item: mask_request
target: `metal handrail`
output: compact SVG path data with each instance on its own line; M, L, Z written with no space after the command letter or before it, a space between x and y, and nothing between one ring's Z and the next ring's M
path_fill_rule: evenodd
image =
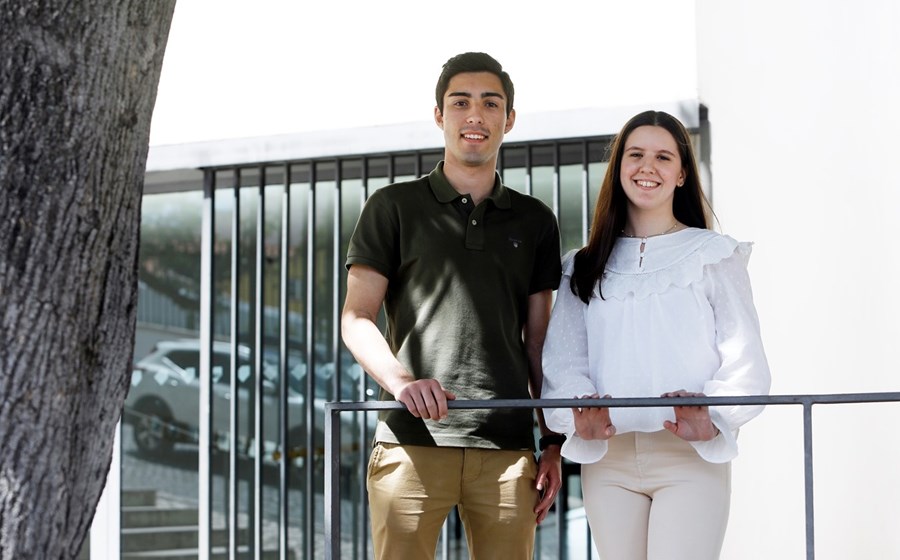
M814 533L812 442L812 404L840 404L890 402L900 402L900 392L877 393L816 394L755 396L618 398L575 399L526 399L460 400L448 401L448 409L532 408L621 407L625 408L672 407L675 400L679 406L802 405L804 410L804 461L806 533L806 560L815 560ZM333 450L340 449L340 433L338 415L342 412L404 409L405 405L396 401L366 401L362 402L330 402L325 404L325 503L325 560L336 560L340 558L340 477L341 455Z

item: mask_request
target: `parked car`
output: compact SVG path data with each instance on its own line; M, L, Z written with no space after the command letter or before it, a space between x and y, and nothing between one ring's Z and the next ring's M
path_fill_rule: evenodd
M149 354L137 362L133 371L131 387L125 402L125 421L132 426L133 441L139 452L148 455L166 454L178 443L197 443L199 439L200 381L200 343L198 339L160 341ZM231 347L228 342L213 343L212 358L212 440L215 449L225 451L229 445L229 412L231 396ZM306 444L306 414L304 397L307 369L301 353L292 353L289 357L288 393L287 397L289 457L304 457ZM276 355L263 360L262 374L263 450L267 459L277 460L281 455L276 443L279 438L279 371ZM250 348L239 344L237 353L238 403L238 450L242 455L251 456L256 452L253 443L253 418L250 414L253 375L253 361ZM315 455L322 455L324 451L324 407L331 394L331 379L335 373L333 361L316 364L314 407ZM358 434L361 427L356 414L341 413L342 452L358 448ZM349 363L343 370L342 395L344 400L357 400L359 378L362 373L358 365ZM375 419L368 419L369 425L373 425Z

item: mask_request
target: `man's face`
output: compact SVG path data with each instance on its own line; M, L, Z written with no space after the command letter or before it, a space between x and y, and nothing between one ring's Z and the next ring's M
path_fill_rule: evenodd
M506 111L507 101L500 79L490 72L457 73L450 81L443 98L444 106L442 114L439 107L435 107L435 121L444 132L445 140L445 165L457 165L470 167L486 165L495 166L498 152L504 136L512 128L515 118L514 110L507 118Z

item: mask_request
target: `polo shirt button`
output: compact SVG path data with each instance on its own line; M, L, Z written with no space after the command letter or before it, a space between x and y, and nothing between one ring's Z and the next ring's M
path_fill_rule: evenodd
M477 220L473 219L472 221L472 225L475 226L477 226Z
M463 197L461 200L462 203L465 204L468 202L467 198Z

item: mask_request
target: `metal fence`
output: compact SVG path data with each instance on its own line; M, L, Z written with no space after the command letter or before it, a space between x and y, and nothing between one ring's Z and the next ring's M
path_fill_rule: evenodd
M729 397L681 397L677 399L678 406L794 405L803 407L806 560L813 560L815 556L812 426L812 407L816 404L850 404L900 401L900 392L876 393L782 395ZM340 491L341 454L335 451L340 449L341 439L339 416L342 412L404 409L404 404L394 401L368 401L364 402L334 402L326 404L325 425L325 510L327 514L325 520L326 560L340 559L341 512ZM593 406L602 407L669 407L673 405L673 398L648 398L551 399L448 401L449 409L538 408L567 408ZM561 559L564 540L560 537L558 544Z

